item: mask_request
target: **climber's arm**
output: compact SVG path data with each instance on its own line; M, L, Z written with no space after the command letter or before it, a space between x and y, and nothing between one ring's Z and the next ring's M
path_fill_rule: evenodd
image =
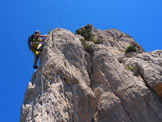
M38 36L40 37L43 37L44 39L40 39L41 42L45 40L45 36L46 38L47 36L47 34L43 35Z
M43 35L38 36L40 37L47 37L47 34Z

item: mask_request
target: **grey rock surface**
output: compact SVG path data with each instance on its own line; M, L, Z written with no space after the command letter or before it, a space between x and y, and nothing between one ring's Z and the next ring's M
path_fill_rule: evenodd
M57 28L52 31L45 41L44 48L40 58L40 66L38 70L34 72L32 78L27 87L21 110L20 122L95 122L162 122L162 50L157 50L149 53L144 51L130 36L115 29L110 29L102 31L94 28L90 25L83 27L79 30L80 35L76 35L69 31L64 29ZM125 54L125 51L129 45L135 45L137 52ZM88 36L84 34L82 33L84 32L88 33ZM84 50L88 48L91 50Z
M127 65L131 65L135 67L135 70L133 72L137 75L141 76L142 77L144 81L147 86L158 94L161 99L162 95L162 50L157 50L155 51L142 54L139 54L131 58L125 58L126 62L124 63Z

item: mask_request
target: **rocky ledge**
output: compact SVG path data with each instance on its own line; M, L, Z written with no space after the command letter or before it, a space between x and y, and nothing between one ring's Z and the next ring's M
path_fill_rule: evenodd
M34 72L31 80L28 84L21 109L20 121L23 122L95 122L162 122L162 50L158 50L151 52L144 52L141 46L136 43L130 36L115 29L110 29L102 31L94 28L92 25L88 25L76 30L76 34L64 29L57 28L52 31L51 32L46 39L43 51L40 58L40 66L37 71Z

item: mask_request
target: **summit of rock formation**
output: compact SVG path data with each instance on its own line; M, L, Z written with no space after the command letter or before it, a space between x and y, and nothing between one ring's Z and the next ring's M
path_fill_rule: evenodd
M52 30L46 39L40 59L40 66L37 71L34 72L30 82L28 84L21 109L20 122L162 122L162 50L156 50L152 52L145 52L141 46L135 42L135 40L127 34L123 33L116 29L108 29L103 31L95 28L89 24L76 30L76 34L64 29L58 28Z

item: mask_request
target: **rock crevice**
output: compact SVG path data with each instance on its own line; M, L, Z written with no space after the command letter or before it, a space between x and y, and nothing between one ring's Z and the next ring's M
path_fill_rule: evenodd
M91 25L87 25L77 30L77 34L74 34L68 30L57 28L50 32L46 40L40 59L40 66L37 71L34 72L30 82L28 84L21 109L20 122L40 122L43 116L43 121L48 122L158 122L162 121L162 103L160 100L162 97L162 51L158 50L151 52L144 52L143 48L134 41L133 38L126 34L115 29L110 29L102 31L95 28ZM125 52L129 46L134 46L136 52ZM43 94L42 91L42 81L43 83Z

